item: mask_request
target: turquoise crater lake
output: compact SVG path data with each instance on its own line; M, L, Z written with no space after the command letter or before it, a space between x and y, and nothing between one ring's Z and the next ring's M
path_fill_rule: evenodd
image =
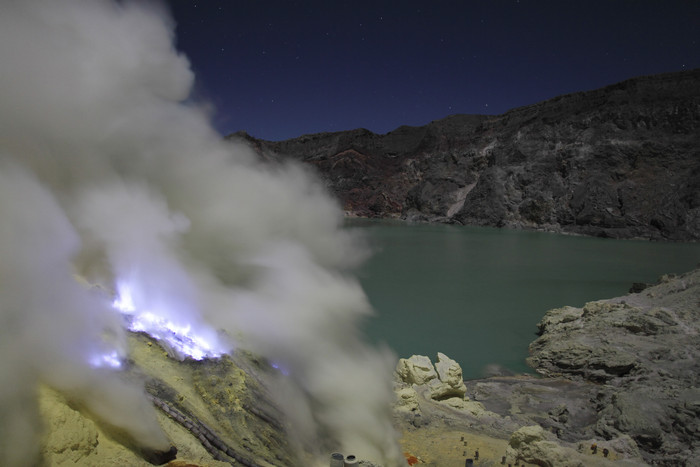
M403 359L418 353L433 358L441 351L461 363L465 379L483 377L486 366L494 364L516 373L533 371L525 364L529 344L536 338L537 324L548 309L567 305L580 306L589 301L610 298L626 294L633 282L654 282L663 274L685 272L697 267L700 257L700 243L666 243L637 240L617 240L503 229L353 219L348 221L349 228L360 229L370 240L374 254L357 273L376 313L364 325L369 341L387 344Z

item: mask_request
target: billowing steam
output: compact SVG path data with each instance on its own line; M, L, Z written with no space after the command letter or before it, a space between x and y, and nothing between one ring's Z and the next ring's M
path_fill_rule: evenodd
M117 366L126 351L124 326L153 333L180 356L207 357L243 347L259 352L286 370L277 396L296 426L295 433L307 440L330 436L342 443L335 447L390 464L400 458L389 419L391 356L363 345L357 330L358 321L370 311L363 291L345 272L362 254L357 241L341 228L340 211L313 178L297 166L271 167L260 163L247 149L224 143L195 106L184 104L194 80L187 61L172 48L173 24L152 3L97 0L5 0L0 3L0 331L0 465L29 465L35 460L39 425L34 391L42 381L81 399L91 410L155 449L169 445L141 388L127 386L109 366ZM78 284L76 275L117 293L115 306Z

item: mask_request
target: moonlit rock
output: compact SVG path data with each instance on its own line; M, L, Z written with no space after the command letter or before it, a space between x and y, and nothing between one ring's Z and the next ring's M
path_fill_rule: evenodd
M573 449L562 446L555 441L556 437L538 425L533 426L526 426L519 429L512 434L506 452L509 457L522 459L528 463L551 466L556 465L583 465L591 463L590 456L584 457L579 453Z
M395 406L395 410L407 412L411 412L420 411L418 396L416 390L411 387L405 387L407 388L402 388L397 391L397 400Z
M448 357L442 353L437 353L437 361L435 365L439 380L449 388L446 392L452 395L464 397L466 393L466 387L463 380L463 375L461 367L456 361Z
M400 359L395 372L403 382L410 385L414 384L420 386L424 385L429 389L431 398L435 400L442 400L455 397L464 399L466 394L466 387L462 378L462 370L459 364L442 353L438 353L437 362L434 367L429 357L414 355L408 359Z
M413 355L408 359L400 359L396 370L402 381L409 384L423 385L438 377L438 375L429 357L417 355Z

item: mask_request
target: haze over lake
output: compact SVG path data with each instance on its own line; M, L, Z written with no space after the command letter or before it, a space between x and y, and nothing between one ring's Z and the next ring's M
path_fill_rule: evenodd
M465 379L481 377L487 365L495 364L514 372L531 372L525 363L528 345L536 338L537 324L548 309L567 305L581 306L587 302L626 294L633 282L655 282L662 274L687 272L700 263L700 243L665 243L636 240L617 240L514 230L429 224L410 224L394 221L352 220L347 224L367 233L375 253L357 274L376 312L365 326L369 340L388 344L402 359L418 353L434 358L441 351L461 363Z

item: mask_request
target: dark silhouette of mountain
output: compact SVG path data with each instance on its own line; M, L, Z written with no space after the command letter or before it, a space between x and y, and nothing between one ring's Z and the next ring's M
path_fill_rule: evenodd
M700 240L700 69L631 79L593 91L565 95L496 116L454 115L420 127L403 126L381 136L364 129L307 135L280 142L257 140L240 131L228 137L246 139L264 158L293 158L316 168L350 216L389 217L420 221L547 230L610 237L685 240Z

